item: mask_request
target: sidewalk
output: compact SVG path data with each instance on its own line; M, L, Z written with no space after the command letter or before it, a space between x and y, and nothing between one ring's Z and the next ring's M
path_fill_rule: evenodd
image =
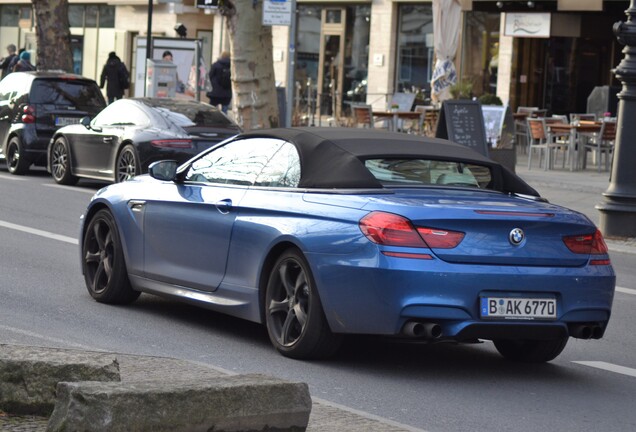
M580 212L586 215L598 226L601 213L594 207L604 201L603 193L609 187L609 172L603 171L599 173L594 165L589 164L587 169L579 171L571 171L567 168L556 167L552 170L546 171L539 167L533 157L533 167L529 171L527 167L527 155L517 155L516 173L539 192L542 196L551 202ZM605 239L611 252L632 253L636 254L636 238L617 240Z

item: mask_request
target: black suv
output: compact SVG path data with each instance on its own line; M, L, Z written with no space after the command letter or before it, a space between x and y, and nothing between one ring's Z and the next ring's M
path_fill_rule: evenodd
M10 174L24 174L32 164L45 166L47 147L52 136L57 129L65 125L77 123L85 116L93 117L107 105L97 83L93 80L77 75L61 72L38 71L34 72L13 72L0 81L0 159L5 158Z

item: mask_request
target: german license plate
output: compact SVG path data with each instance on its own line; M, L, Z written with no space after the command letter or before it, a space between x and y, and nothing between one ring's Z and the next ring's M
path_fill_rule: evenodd
M527 298L505 297L481 297L481 303L480 307L481 317L485 319L525 319L529 320L536 319L556 319L557 300L553 298Z
M55 125L58 126L64 126L74 124L78 124L80 121L80 119L76 117L56 117L55 120Z

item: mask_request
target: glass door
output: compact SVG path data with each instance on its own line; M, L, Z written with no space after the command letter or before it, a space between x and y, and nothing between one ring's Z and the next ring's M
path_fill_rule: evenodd
M318 112L322 115L338 118L341 114L343 79L343 57L345 36L346 8L326 8L322 11L321 32L321 42L319 59L318 90Z

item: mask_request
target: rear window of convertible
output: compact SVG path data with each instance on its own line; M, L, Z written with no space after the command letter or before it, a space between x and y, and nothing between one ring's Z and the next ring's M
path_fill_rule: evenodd
M490 188L492 179L490 167L454 161L418 159L383 159L369 159L365 161L365 166L380 183L385 186L420 186L439 185L484 188Z

